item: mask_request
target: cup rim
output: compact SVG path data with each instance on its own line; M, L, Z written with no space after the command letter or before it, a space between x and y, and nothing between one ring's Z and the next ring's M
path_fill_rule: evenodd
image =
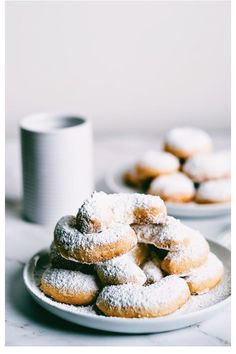
M27 131L32 133L43 134L59 134L63 132L67 131L71 129L80 128L80 129L84 126L89 124L91 122L87 119L75 113L62 112L58 113L52 112L46 112L42 113L31 114L26 116L21 120L19 124L21 130Z

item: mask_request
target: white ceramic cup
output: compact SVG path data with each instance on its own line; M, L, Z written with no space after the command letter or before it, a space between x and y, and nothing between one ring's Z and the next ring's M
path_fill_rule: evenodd
M22 120L20 124L23 179L23 208L25 218L36 223L48 225L54 225L61 216L76 213L83 200L89 196L94 189L93 177L92 127L89 121L76 115L40 113L28 116Z

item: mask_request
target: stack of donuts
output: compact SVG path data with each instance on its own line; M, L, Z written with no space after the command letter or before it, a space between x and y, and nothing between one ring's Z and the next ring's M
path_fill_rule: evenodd
M163 143L163 151L157 151L151 150L145 153L129 170L125 171L124 178L124 182L131 186L149 194L160 196L163 200L171 202L187 202L194 201L198 203L221 203L230 201L230 155L228 151L223 151L213 152L213 143L209 135L202 130L197 128L184 127L182 128L176 128L168 132Z
M50 248L50 264L42 276L40 287L44 294L59 302L74 305L84 305L93 304L103 315L121 317L155 317L167 315L182 307L189 299L191 295L201 294L207 292L218 284L223 275L223 264L214 254L210 252L208 243L204 237L197 231L188 227L178 220L167 215L165 204L160 197L136 193L132 194L107 194L103 192L94 192L91 197L84 201L76 216L63 216L56 225L54 232L54 239Z

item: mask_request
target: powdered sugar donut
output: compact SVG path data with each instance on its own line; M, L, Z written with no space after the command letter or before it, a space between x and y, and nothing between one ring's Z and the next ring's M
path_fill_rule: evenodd
M85 305L90 303L94 301L98 295L99 289L96 279L93 275L85 274L78 271L63 269L53 268L49 268L42 274L40 289L48 296L59 302L76 305Z
M201 266L192 270L192 271L185 279L187 283L192 294L202 294L207 292L213 288L218 284L222 277L224 272L224 268L223 263L219 260L217 256L210 252L208 256L207 261Z
M211 181L203 182L198 189L196 194L195 201L198 203L220 203L229 202L231 198L231 189L230 180L228 179L225 179L221 180L215 180Z
M163 273L161 269L161 261L157 255L153 251L149 259L143 264L142 269L146 276L147 280L146 279L146 284L151 284L155 283L159 281L164 277Z
M64 216L57 222L54 232L54 241L56 246L60 253L64 258L82 263L95 263L107 260L125 253L132 249L137 243L137 238L135 233L129 225L117 224L113 224L113 227L105 230L99 233L91 234L82 234L76 227L76 218L73 216Z
M99 295L96 302L97 307L106 315L111 316L131 318L140 317L157 317L169 314L175 311L185 303L186 303L190 296L190 292L187 284L184 279L182 279L176 276L167 276L158 282L148 286L133 285L129 284L114 286L108 286L103 289Z
M165 221L167 212L163 201L159 197L136 193L131 194L127 193L113 194L107 194L103 192L94 192L90 198L86 200L80 208L77 215L77 225L79 230L84 233L100 232L116 223L126 224L139 223L160 223Z
M135 166L136 170L136 173L138 177L143 179L150 178L154 178L161 175L166 174L174 173L178 170L180 165L179 161L176 157L171 154L167 152L150 150L150 151L146 152L137 162Z
M104 285L110 285L127 284L131 283L132 284L137 284L142 285L146 282L146 278L145 274L137 264L135 264L129 255L125 253L125 255L120 256L112 259L95 265L95 269L100 279Z
M171 251L166 255L161 264L161 268L169 274L188 275L193 269L202 265L207 259L209 252L209 247L208 243L205 238L201 234L201 233L196 230L190 228L186 226L189 230L188 234L189 242L188 246L180 249L176 251Z
M224 151L203 155L198 155L194 156L186 161L186 162L183 166L183 172L187 174L194 182L201 182L216 179L220 179L225 178L230 176L230 153Z
M147 245L138 244L129 252L123 255L104 262L101 262L95 265L95 269L100 279L104 285L108 285L129 284L127 283L137 284L141 285L145 283L146 279L145 273L141 269L139 266L144 262L148 255L149 251Z
M189 245L189 228L188 228L176 218L169 216L167 216L165 223L157 225L153 224L143 225L133 224L132 227L135 232L139 242L147 244L151 244L158 248L173 251L184 248Z
M196 154L204 152L208 152L212 150L212 141L209 135L204 131L198 128L188 127L183 127L181 128L175 128L168 132L164 140L164 150L169 152L173 154L179 158L184 159L188 158Z
M148 190L148 194L156 195L160 196L163 200L167 201L176 202L188 202L192 200L194 196L195 192L194 185L193 183L187 176L180 172L169 175L164 175L156 178L152 181Z
M50 247L49 257L52 268L57 268L73 270L78 270L84 273L91 274L95 274L95 273L93 265L78 263L80 262L68 260L61 256L61 255L55 245L54 241L53 241Z

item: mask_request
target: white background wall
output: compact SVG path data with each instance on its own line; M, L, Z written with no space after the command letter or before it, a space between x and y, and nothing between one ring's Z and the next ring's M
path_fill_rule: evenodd
M193 124L198 126L220 128L229 127L230 121L230 2L64 2L7 2L6 7L6 122L7 136L13 137L17 135L18 122L24 115L38 111L59 110L77 111L93 120L96 132L125 131L160 131L179 124Z

